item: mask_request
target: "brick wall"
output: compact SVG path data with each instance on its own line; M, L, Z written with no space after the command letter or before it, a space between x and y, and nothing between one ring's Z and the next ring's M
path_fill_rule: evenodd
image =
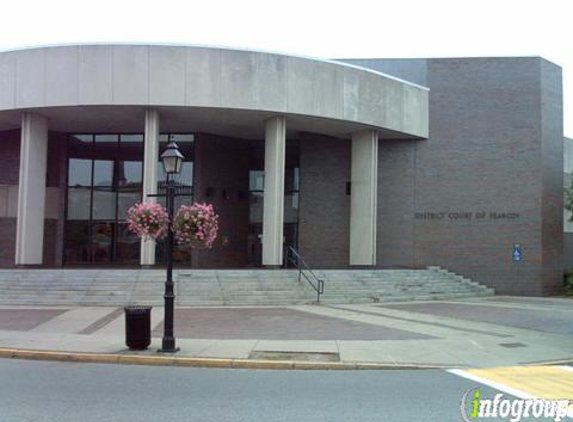
M400 141L379 140L378 190L377 241L377 266L395 268L411 268L416 266L414 247L415 243L414 220L416 184L416 150L418 143L414 141L405 142Z
M312 267L321 268L328 268L347 267L349 259L350 196L346 192L346 183L350 181L350 162L351 145L349 140L343 140L314 134L304 133L300 137L300 199L299 222L299 248L302 255Z
M220 217L219 228L219 235L212 250L194 251L193 266L203 268L245 267L248 259L247 252L247 242L249 218L248 186L249 176L249 144L248 140L226 138L203 134L196 135L194 184L195 188L195 200L207 202L213 204Z
M380 141L378 240L378 265L421 267L439 265L496 288L499 293L529 295L549 294L558 291L561 285L562 239L562 128L561 73L558 67L538 58L479 58L475 59L432 59L426 61L426 72L419 71L420 62L416 62L417 75L422 75L430 89L430 139L422 141ZM405 77L412 74L412 62L399 60L386 67L394 76ZM513 244L522 245L523 262L512 261ZM518 218L489 218L493 213L515 213Z
M543 188L542 193L542 225L543 275L545 282L542 288L541 294L550 294L560 291L563 285L564 251L563 202L563 172L564 159L562 92L562 76L560 68L544 60L540 60L541 72L541 127Z

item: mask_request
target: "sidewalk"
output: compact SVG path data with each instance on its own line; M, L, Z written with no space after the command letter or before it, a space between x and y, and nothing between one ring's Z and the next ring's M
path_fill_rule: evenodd
M573 360L573 300L562 298L523 298L499 297L423 302L384 303L355 305L312 305L284 307L175 308L175 334L180 351L172 356L156 352L161 345L163 308L154 307L152 313L152 344L148 350L140 352L128 350L125 344L125 316L122 308L0 306L0 356L39 359L52 359L77 361L255 368L353 369L362 368L441 368L507 366Z

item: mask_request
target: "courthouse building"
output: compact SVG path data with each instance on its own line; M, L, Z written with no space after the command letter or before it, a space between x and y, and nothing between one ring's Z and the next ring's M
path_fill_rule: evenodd
M329 61L270 53L205 47L145 45L73 45L0 52L0 264L4 269L23 266L56 268L161 266L163 248L129 234L125 221L128 207L162 190L165 181L158 158L170 137L178 143L186 159L178 179L178 202L203 201L213 203L220 215L220 235L213 250L194 252L179 247L176 252L177 265L193 268L238 268L282 265L283 243L295 247L313 268L422 268L438 265L506 293L530 295L550 294L562 286L563 256L563 125L561 68L541 58L354 59Z

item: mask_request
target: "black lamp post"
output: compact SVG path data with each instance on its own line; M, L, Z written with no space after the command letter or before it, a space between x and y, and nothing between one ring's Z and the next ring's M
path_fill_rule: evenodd
M172 276L173 266L172 260L173 244L172 219L174 212L174 207L175 187L173 177L181 171L181 167L184 157L176 143L170 141L165 150L161 155L161 159L166 176L166 202L169 218L166 248L166 259L167 273L165 286L164 303L164 333L162 341L162 348L158 351L166 353L175 353L180 349L175 346L175 338L173 333L174 317L174 301L175 297L173 280Z

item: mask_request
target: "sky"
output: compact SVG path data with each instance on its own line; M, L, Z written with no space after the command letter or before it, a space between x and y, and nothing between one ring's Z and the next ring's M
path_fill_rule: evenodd
M322 58L363 58L525 56L541 56L563 67L564 109L564 134L573 139L573 34L566 0L392 0L319 1L315 0L241 0L164 0L160 1L102 0L92 1L72 0L7 0L1 4L0 50L42 45L102 42L119 42L197 44L271 51Z

